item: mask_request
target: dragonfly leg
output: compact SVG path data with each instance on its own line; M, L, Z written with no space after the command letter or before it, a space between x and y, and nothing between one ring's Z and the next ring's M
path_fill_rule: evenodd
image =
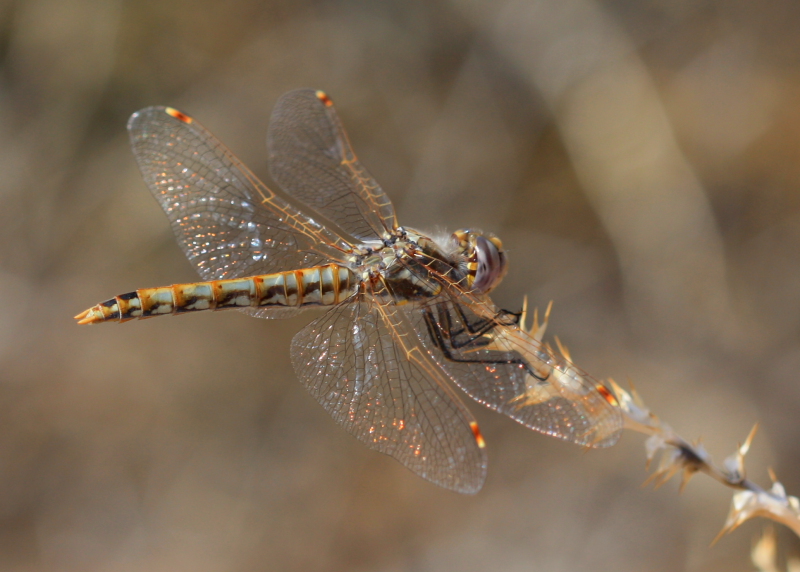
M492 319L478 319L471 323L461 307L457 304L453 304L453 308L458 315L463 326L459 330L454 329L450 314L445 304L440 304L437 308L439 315L440 323L444 325L448 338L455 350L470 345L486 345L491 343L491 338L485 337L496 324L513 325L517 323L520 315L502 309ZM460 336L465 335L465 331L469 334L466 339L458 340ZM511 321L505 324L505 317L513 316Z
M430 308L426 308L424 312L427 329L430 337L435 346L440 350L446 359L454 362L493 365L520 365L524 367L530 376L540 381L546 381L550 374L542 375L536 371L523 358L493 359L467 359L454 355L453 350L458 350L467 346L470 342L459 342L457 346L453 343L454 333L452 329L452 323L448 316L437 322ZM488 327L480 334L471 339L471 343L478 349L483 346L488 345L492 341L483 336L492 328ZM486 320L490 327L494 322ZM465 327L459 331L463 332Z
M442 327L439 330L450 342L453 347L461 347L472 344L480 344L480 340L492 325L491 320L485 319L479 319L472 323L467 320L465 315L458 308L459 317L463 326L457 329L455 328L449 312L447 306L443 304L437 305L438 320ZM466 341L457 341L457 337L467 336ZM429 317L433 318L432 312Z

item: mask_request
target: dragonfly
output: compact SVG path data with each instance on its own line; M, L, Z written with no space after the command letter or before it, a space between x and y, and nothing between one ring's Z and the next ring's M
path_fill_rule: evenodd
M80 325L233 308L257 318L285 318L311 308L327 310L292 337L291 360L299 380L337 423L369 447L393 457L422 478L460 493L475 493L482 488L487 472L486 444L476 421L460 397L457 388L476 401L536 431L587 447L614 445L623 425L612 390L549 349L520 325L520 314L498 308L488 295L504 278L509 263L501 241L494 235L469 228L438 239L399 224L391 200L357 159L330 97L320 90L302 89L283 94L273 110L267 136L269 172L279 188L269 189L210 132L188 114L169 107L148 107L131 115L128 126L132 148L145 182L165 212L181 247L203 282L142 289L111 298L75 316Z

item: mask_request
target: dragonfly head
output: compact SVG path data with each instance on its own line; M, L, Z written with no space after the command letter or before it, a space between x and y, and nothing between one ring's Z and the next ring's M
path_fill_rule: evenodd
M487 294L501 282L508 269L506 258L501 240L493 235L472 230L459 230L452 234L452 239L455 243L458 253L464 257L464 263L469 287Z

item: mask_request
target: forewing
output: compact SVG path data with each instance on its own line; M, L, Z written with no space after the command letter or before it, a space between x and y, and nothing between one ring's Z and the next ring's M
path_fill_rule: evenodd
M269 162L271 175L285 191L312 207L355 237L364 240L384 238L396 225L394 210L390 200L367 171L358 161L331 101L324 93L308 89L291 91L282 96L273 110L268 133Z
M428 333L423 339L426 349L439 365L451 375L457 385L474 399L534 430L585 446L600 447L613 445L618 439L622 426L621 414L613 404L609 390L566 360L555 356L515 324L489 319L473 311L464 302L472 299L477 304L488 304L465 293L458 299L443 295L439 302L422 309L416 308L408 311L415 327Z
M128 124L132 148L145 181L168 217L180 245L203 279L212 280L270 273L313 266L342 259L342 251L348 247L346 238L323 227L295 201L270 190L209 132L189 116L170 108L150 107L133 114Z
M486 453L477 443L470 414L448 386L442 383L444 375L432 361L419 361L419 354L407 355L413 345L419 353L415 333L405 326L405 318L396 307L381 306L370 294L358 296L355 301L338 306L310 324L295 336L292 343L292 359L297 375L311 393L340 425L369 447L394 457L415 473L436 484L462 493L475 493L481 488L486 474Z

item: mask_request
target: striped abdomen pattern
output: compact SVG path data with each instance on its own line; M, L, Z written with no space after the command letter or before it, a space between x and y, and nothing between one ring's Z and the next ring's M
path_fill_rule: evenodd
M136 318L143 318L200 311L250 307L259 308L274 306L286 306L293 307L314 305L327 306L337 304L357 292L359 284L356 276L350 269L334 264L252 277L183 284L139 290L118 296L97 305L76 316L80 324L88 324L105 321L125 321Z

